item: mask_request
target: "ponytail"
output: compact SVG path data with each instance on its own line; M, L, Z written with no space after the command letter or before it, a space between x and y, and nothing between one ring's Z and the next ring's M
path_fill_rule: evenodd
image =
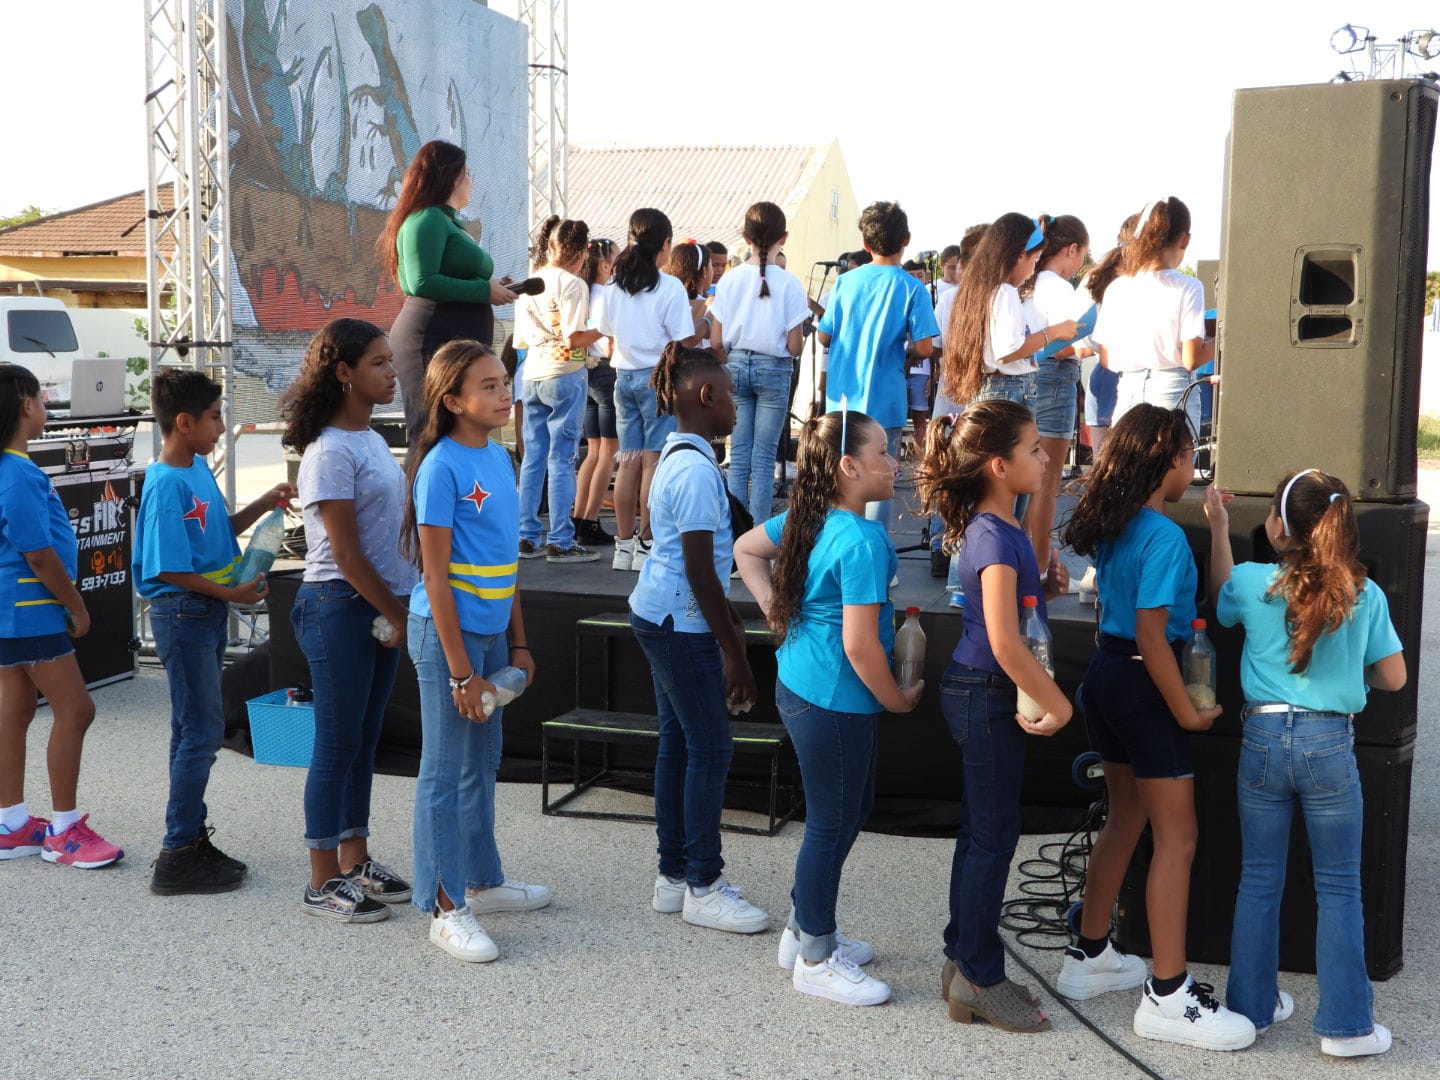
M1133 239L1135 226L1139 218L1139 214L1133 214L1125 219L1117 236L1116 246L1107 253L1096 266L1092 267L1085 281L1092 302L1098 305L1103 303L1104 296L1110 286L1121 273L1123 261L1127 246Z
M562 220L559 215L552 214L543 221L538 230L530 254L532 268L537 270L545 267L549 262L549 253L552 236Z
M667 216L659 209L643 208L632 213L629 222L629 244L615 261L612 280L626 293L633 296L643 291L653 291L660 283L660 271L655 262L665 245L673 236L673 228Z
M766 275L769 248L784 239L788 229L786 216L781 208L772 202L761 202L753 203L747 210L742 230L743 239L758 253L761 284L759 296L767 299L771 294Z
M1121 272L1129 276L1157 268L1163 251L1179 242L1191 229L1191 216L1187 206L1178 199L1172 196L1147 205L1137 216L1133 241L1126 243Z
M699 368L706 367L720 370L725 366L716 355L708 349L686 347L673 340L665 348L658 363L652 371L649 384L654 391L658 416L674 415L679 390L685 380Z
M1006 400L987 400L970 405L962 414L936 418L928 428L924 459L916 473L915 482L924 512L940 516L946 525L945 545L951 551L957 548L991 482L987 467L995 457L1009 459L1026 425L1035 423L1033 415L1025 405Z

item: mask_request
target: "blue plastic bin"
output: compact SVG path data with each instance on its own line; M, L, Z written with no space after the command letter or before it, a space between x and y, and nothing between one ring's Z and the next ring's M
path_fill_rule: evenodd
M311 760L315 735L314 713L312 703L288 704L288 689L280 689L250 700L247 704L254 758L257 763L308 768Z

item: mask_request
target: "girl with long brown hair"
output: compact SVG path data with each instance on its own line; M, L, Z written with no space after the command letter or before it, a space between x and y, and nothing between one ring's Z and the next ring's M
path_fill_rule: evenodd
M1373 1020L1372 992L1366 973L1360 867L1364 808L1353 748L1355 715L1364 709L1368 687L1396 691L1406 684L1406 663L1383 595L1358 560L1359 535L1349 491L1342 481L1313 468L1287 476L1277 487L1264 530L1280 564L1232 563L1226 493L1211 485L1204 506L1211 528L1210 585L1220 623L1246 628L1240 675L1246 700L1237 789L1242 846L1242 871L1235 909L1227 1003L1261 1030L1291 1015L1294 1000L1278 988L1277 962L1280 912L1292 818L1298 802L1309 838L1318 911L1316 940L1319 1001L1312 1025L1325 1055L1347 1057L1384 1053L1391 1046L1391 1032Z
M431 915L430 941L454 957L474 963L496 959L499 950L474 917L492 911L536 909L550 903L550 889L505 878L495 837L495 784L503 741L503 705L487 713L481 696L495 690L488 678L509 665L520 669L531 683L536 669L527 641L517 584L518 506L514 467L507 451L492 435L506 424L512 397L503 365L489 348L475 341L453 341L436 351L425 378L427 421L407 461L411 497L407 503L402 547L419 561L422 580L411 592L407 637L420 688L423 743L416 789L414 904Z
M494 261L464 229L457 214L471 202L472 182L464 149L440 139L424 144L407 167L400 193L376 245L376 260L397 283L407 299L389 334L403 398L409 440L413 445L425 421L424 394L425 369L434 352L447 341L458 339L476 340L489 347L494 337L494 307L511 304L517 295L508 288L508 279L494 279Z
M791 972L796 991L854 1005L876 1005L890 998L890 986L860 970L875 954L870 944L840 934L835 919L841 868L873 805L877 720L882 711L909 713L919 699L924 683L902 690L891 673L889 659L895 635L893 606L887 593L898 562L883 522L865 519L866 504L892 497L896 462L887 452L887 431L862 412L833 412L807 422L802 433L790 510L749 531L735 543L735 556L742 577L779 639L776 703L800 763L807 808L805 835L797 858L790 919L779 946L778 964Z

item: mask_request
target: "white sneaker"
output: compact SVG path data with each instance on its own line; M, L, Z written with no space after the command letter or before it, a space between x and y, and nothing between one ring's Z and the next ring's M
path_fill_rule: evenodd
M1329 1056L1342 1057L1355 1057L1382 1054L1388 1051L1392 1044L1391 1032L1381 1024L1375 1022L1372 1033L1364 1036L1341 1038L1321 1037L1321 1052Z
M652 899L652 906L655 911L668 914L680 913L683 909L685 896L687 890L685 881L672 879L662 873L656 877Z
M736 933L750 934L767 930L770 924L770 917L768 913L744 900L739 889L729 884L723 876L715 880L706 896L697 896L690 887L685 890L682 915L684 921L693 925Z
M473 915L504 911L528 911L543 908L551 903L552 893L548 887L507 880L499 886L486 889L466 889L466 904Z
M1155 995L1150 981L1146 981L1141 1003L1134 1016L1133 1029L1138 1036L1218 1051L1232 1051L1246 1048L1256 1040L1255 1027L1248 1018L1225 1008L1213 996L1213 986L1196 982L1192 977L1177 991L1163 997Z
M448 912L437 911L430 922L429 940L454 957L467 962L485 962L495 960L499 954L496 944L478 923L467 906L460 906Z
M630 540L624 540L617 538L614 544L614 549L612 557L612 569L619 571L629 571L633 560L634 542Z
M1097 601L1098 586L1097 585L1096 568L1092 565L1087 568L1086 572L1077 585L1078 599L1079 605L1094 607Z
M858 966L870 963L874 958L874 949L869 943L848 938L837 930L835 954ZM782 934L778 949L777 962L780 968L789 971L795 968L799 955L800 941L797 935L787 925Z
M793 964L792 986L801 993L851 1005L879 1005L889 1000L892 991L888 984L863 972L858 965L842 956L838 948L836 952L821 963L813 966L803 961Z
M1283 991L1278 991L1277 1002L1271 1023L1278 1023L1290 1018L1294 1011L1294 1002L1292 996Z
M1104 951L1094 958L1086 957L1082 950L1074 946L1066 946L1062 970L1055 985L1062 996L1074 1000L1088 999L1107 992L1132 989L1143 985L1148 974L1143 959L1122 953L1108 940Z
M633 542L633 551L629 568L632 572L638 572L642 569L650 554L653 542L647 542L636 536Z

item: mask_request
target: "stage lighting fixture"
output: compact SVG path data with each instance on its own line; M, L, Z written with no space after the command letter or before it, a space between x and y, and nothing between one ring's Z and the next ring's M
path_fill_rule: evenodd
M1370 35L1369 28L1359 27L1347 23L1331 35L1330 41L1332 48L1336 53L1344 55L1358 51L1363 48L1366 40Z
M1406 47L1408 52L1417 57L1424 60L1430 60L1440 56L1440 36L1434 29L1429 30L1412 30L1406 37Z

